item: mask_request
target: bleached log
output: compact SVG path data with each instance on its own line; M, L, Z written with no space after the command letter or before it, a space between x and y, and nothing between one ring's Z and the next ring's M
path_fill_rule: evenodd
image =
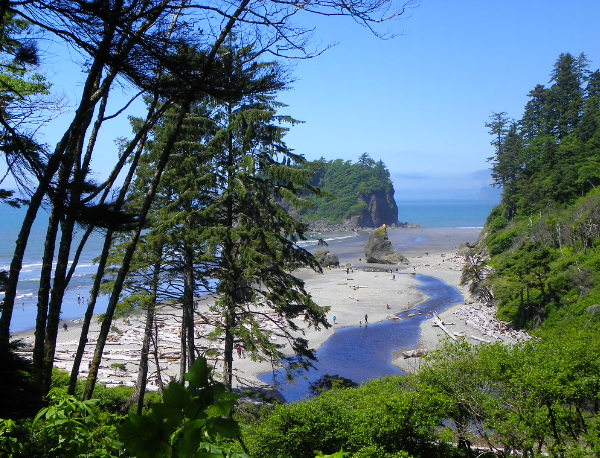
M491 343L491 342L485 339L477 337L478 336L470 335L470 338L474 339L474 340L486 343Z
M436 312L432 312L434 313L434 323L435 323L453 340L456 341L457 339L445 326L443 322L439 316Z
M402 351L402 356L406 359L411 358L422 357L428 354L428 349L414 349L412 350Z

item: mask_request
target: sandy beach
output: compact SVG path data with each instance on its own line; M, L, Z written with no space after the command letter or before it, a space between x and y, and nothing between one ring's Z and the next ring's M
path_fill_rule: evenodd
M466 289L459 285L463 259L457 254L462 244L476 242L480 232L478 228L455 229L412 229L390 229L388 235L395 248L408 258L410 265L377 265L364 263L363 245L369 234L359 233L339 243L333 243L327 248L339 257L341 268L327 269L321 275L304 268L296 274L305 281L307 289L319 305L330 307L327 318L332 325L329 329L304 329L304 336L315 350L339 328L363 324L367 314L369 324L390 319L397 313L416 307L427 298L413 288L418 285L414 273L435 277L458 289L467 303L471 302ZM135 380L143 331L143 317L138 314L116 320L105 349L100 374L100 381L112 385L132 385ZM179 368L178 356L180 322L178 309L164 306L159 313L159 359L164 381L177 376ZM80 320L67 321L68 329L59 331L56 366L69 371L79 338ZM255 376L274 370L270 363L256 361L234 355L235 383L236 387L262 385ZM450 304L450 308L439 316L454 333L485 339L484 334L478 329L456 318L455 313L464 305ZM420 348L433 349L445 335L441 328L432 326L432 320L427 320L421 327ZM85 378L100 326L94 319L80 375ZM422 358L403 358L401 349L397 349L392 362L406 372L417 370ZM206 349L215 344L202 337L211 330L200 326L197 331L198 343ZM13 339L21 339L24 343L33 344L33 330L14 334ZM206 312L209 301L214 300L211 296L198 299L198 311ZM155 366L151 365L149 387L156 390L155 372ZM282 339L273 328L273 340L283 343Z

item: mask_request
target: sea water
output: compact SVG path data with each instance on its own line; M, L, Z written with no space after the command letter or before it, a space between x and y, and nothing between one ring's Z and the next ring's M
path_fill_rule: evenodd
M489 213L496 203L492 201L458 200L454 201L398 201L399 221L413 223L426 228L444 228L482 227ZM18 287L18 292L10 328L12 333L35 328L36 307L39 279L48 219L48 213L41 208L35 222L28 242ZM100 254L104 240L101 233L95 231L90 237L79 261L73 277L65 294L62 308L61 319L66 320L81 318L85 311L96 268L94 258ZM8 271L15 247L15 243L27 208L16 209L5 205L0 208L0 270ZM309 239L299 245L309 249L316 247L320 238L327 242L330 250L337 244L345 244L352 243L352 237L358 237L358 233L346 232L333 232L320 234L309 234ZM106 309L108 296L100 296L93 313L103 313ZM81 229L76 235L76 241L81 235ZM4 294L0 292L0 300Z
M420 200L418 201L397 201L399 212L399 221L416 224L426 228L482 228L491 210L500 202L493 200Z
M37 297L48 219L48 214L44 209L40 209L31 231L27 245L20 274L10 328L10 332L18 332L34 328L37 311ZM82 253L64 297L61 312L61 319L70 320L83 317L96 271L94 260L101 252L104 240L100 233L92 233ZM17 239L27 208L16 209L5 205L0 208L0 269L8 272L15 248ZM93 313L105 313L108 301L108 296L99 296ZM78 243L84 230L80 229L75 233L75 242ZM76 248L72 248L71 255L72 260ZM3 299L4 293L0 291L0 299ZM58 251L58 242L56 247Z

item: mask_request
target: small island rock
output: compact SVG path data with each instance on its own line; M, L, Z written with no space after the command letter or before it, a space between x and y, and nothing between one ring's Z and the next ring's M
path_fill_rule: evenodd
M369 238L365 244L364 250L367 263L392 264L409 264L408 260L400 253L395 251L391 243L388 238L386 226L384 224L370 234Z

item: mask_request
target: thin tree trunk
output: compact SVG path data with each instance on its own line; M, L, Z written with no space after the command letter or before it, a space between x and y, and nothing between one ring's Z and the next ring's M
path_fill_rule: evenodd
M41 385L42 391L45 395L50 389L51 379L61 312L65 292L68 285L67 278L68 267L77 211L81 204L82 187L88 171L80 169L82 153L85 139L85 134L92 120L93 110L89 110L82 115L79 123L73 131L66 146L66 152L65 159L62 164L57 186L59 194L55 198L54 207L60 207L63 201L69 212L61 223L61 236L54 277L50 298L44 345L44 358L41 375ZM97 90L102 75L99 71L91 85L92 89ZM63 211L58 210L58 215L62 215Z
M124 254L122 264L117 276L113 289L101 327L87 381L84 396L85 401L91 398L96 382L103 351L115 311L135 250L149 211L158 187L163 171L166 166L185 116L189 110L191 100L188 100L182 105L175 124L175 128L168 138L161 156L157 164L156 171L147 192L144 203L139 215L138 228L134 231Z
M164 391L164 387L162 379L159 358L158 335L158 327L157 322L155 316L154 323L154 335L152 339L153 346L154 350L153 353L155 362L157 382L159 393L162 397Z
M157 248L157 260L153 267L153 277L151 287L150 300L146 312L146 316L144 338L142 343L139 367L137 379L134 391L131 397L131 402L137 404L137 412L139 416L142 413L147 381L148 365L150 346L154 324L156 303L157 294L160 277L162 247Z
M36 385L41 387L43 366L46 324L51 286L52 266L59 224L59 216L57 207L53 206L50 214L46 236L38 294L36 323L35 334L35 342L33 352L33 374Z
M224 338L223 371L223 382L231 391L233 375L232 372L233 363L234 337L232 330L234 327L233 318L234 310L234 305L231 303L233 299L228 299L227 310L224 315Z
M79 341L74 360L69 382L68 393L72 395L75 393L76 384L86 345L88 341L88 335L95 306L102 280L102 274L105 268L107 260L107 254L112 242L112 237L113 231L108 231L105 237L103 249L99 262L96 276L95 277L82 324Z
M134 391L131 398L132 403L136 404L138 416L142 414L148 374L149 353L155 315L155 299L147 307L146 315L145 330L144 337L141 349L140 361L138 369L138 375Z
M99 294L103 276L106 265L114 231L108 229L105 239L89 300L82 324L81 333L78 346L71 373L68 391L70 395L74 393L81 363L87 342L87 337L91 323L96 302ZM127 175L115 204L115 209L120 210L125 202L127 191L133 178L140 157L145 143L148 130L153 126L165 108L164 108L155 113L158 100L158 96L155 96L152 104L149 109L145 126L138 132L128 148L122 155L128 157L135 147L136 153L134 156ZM104 202L109 193L107 189L101 201ZM166 103L165 106L170 106L170 103Z
M187 353L187 348L186 339L187 327L183 325L186 320L186 316L187 311L182 306L182 319L181 326L179 330L180 336L180 358L179 379L179 383L183 384L184 380L183 376L187 371L187 360L188 362Z
M25 252L32 226L35 220L39 207L54 175L60 166L61 158L61 154L56 152L51 157L37 188L30 200L26 214L16 241L16 245L15 249L9 270L9 277L7 281L0 319L0 349L7 349L9 344L10 334L9 330L13 312L17 290L17 286Z
M188 367L191 367L195 360L194 317L194 297L195 285L194 278L193 251L190 246L184 246L184 284L183 305L184 311L183 315L185 318L182 323L182 327L186 329L187 351Z
M66 274L74 224L71 218L67 218L64 226L65 230L61 232L61 239L54 277L53 286L48 311L48 317L46 327L46 333L44 345L44 360L42 370L41 385L43 394L48 392L50 388L53 363L60 320L60 314L66 286Z

